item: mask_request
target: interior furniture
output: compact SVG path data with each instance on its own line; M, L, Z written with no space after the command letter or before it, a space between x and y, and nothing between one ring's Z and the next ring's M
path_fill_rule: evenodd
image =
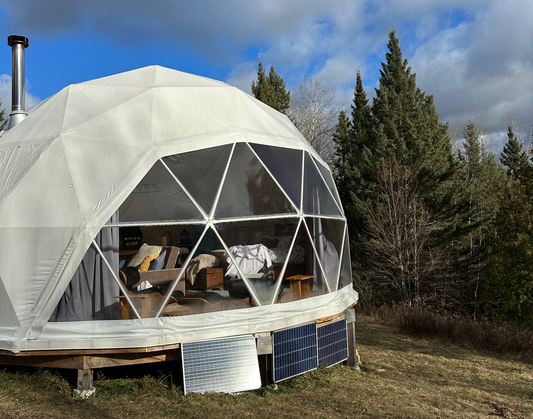
M307 298L310 293L310 279L314 277L311 275L304 275L298 274L300 275L294 275L286 278L290 283L290 290L294 300L299 300L303 298Z
M223 268L203 268L197 275L193 285L191 287L195 289L206 291L210 291L215 288L223 289L224 283L224 272Z

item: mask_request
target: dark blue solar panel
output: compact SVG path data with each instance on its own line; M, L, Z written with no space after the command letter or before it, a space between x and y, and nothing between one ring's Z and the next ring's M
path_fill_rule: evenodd
M329 367L348 359L348 347L347 332L346 319L342 319L337 321L320 326L317 329L318 343L318 360L320 366Z
M317 368L318 364L317 339L317 332L316 323L313 323L272 333L273 344L273 367L274 381L276 382L284 380Z

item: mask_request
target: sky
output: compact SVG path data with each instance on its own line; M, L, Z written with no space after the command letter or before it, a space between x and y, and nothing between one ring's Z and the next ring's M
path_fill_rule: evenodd
M501 149L511 117L522 122L522 131L529 136L533 120L533 0L173 0L100 0L84 1L62 0L0 0L0 37L5 43L0 49L0 97L7 116L11 106L11 53L6 37L15 34L28 36L30 45L26 52L26 105L27 109L69 85L155 64L227 82L249 93L252 80L256 79L258 61L262 60L267 70L272 64L291 90L296 90L306 76L336 91L338 102L348 110L352 100L357 69L361 71L367 95L372 99L387 48L388 34L393 28L420 88L433 96L441 120L457 127L458 136L469 118L481 124Z

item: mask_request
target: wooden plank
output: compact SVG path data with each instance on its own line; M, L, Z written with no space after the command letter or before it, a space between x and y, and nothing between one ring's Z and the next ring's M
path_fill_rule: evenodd
M77 355L79 356L56 355L26 356L22 357L8 356L0 355L0 364L25 366L76 369L84 370L89 369L110 367L169 361L178 360L181 356L181 351L174 349L148 355L145 353L127 353L103 355Z
M171 350L180 348L180 343L175 344L163 345L150 347L130 348L106 349L84 349L62 350L51 350L29 351L22 351L18 353L14 353L6 351L1 351L0 355L4 355L12 357L23 357L46 356L71 355L92 355L115 354L142 353L148 353Z
M343 318L342 316L334 315L330 316L329 316L317 319L316 321L318 325L322 325L334 322Z

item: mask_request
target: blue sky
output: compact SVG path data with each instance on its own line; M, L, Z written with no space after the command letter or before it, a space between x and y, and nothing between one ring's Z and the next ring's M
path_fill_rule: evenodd
M4 47L0 47L0 98L9 114L11 58L6 36L20 33L30 38L30 47L26 50L27 108L68 85L154 64L225 81L250 93L250 83L255 78L259 58L268 67L273 64L290 89L296 89L306 76L336 90L338 102L349 108L357 69L361 70L367 94L372 97L385 55L388 32L395 28L404 54L416 75L419 87L433 95L441 119L457 127L458 135L469 117L481 122L496 142L501 142L511 117L522 121L524 135L529 136L533 115L533 0L376 0L372 1L354 0L153 0L149 2L134 0L115 0L84 2L68 0L24 0L10 1L0 0L0 39L4 39Z

